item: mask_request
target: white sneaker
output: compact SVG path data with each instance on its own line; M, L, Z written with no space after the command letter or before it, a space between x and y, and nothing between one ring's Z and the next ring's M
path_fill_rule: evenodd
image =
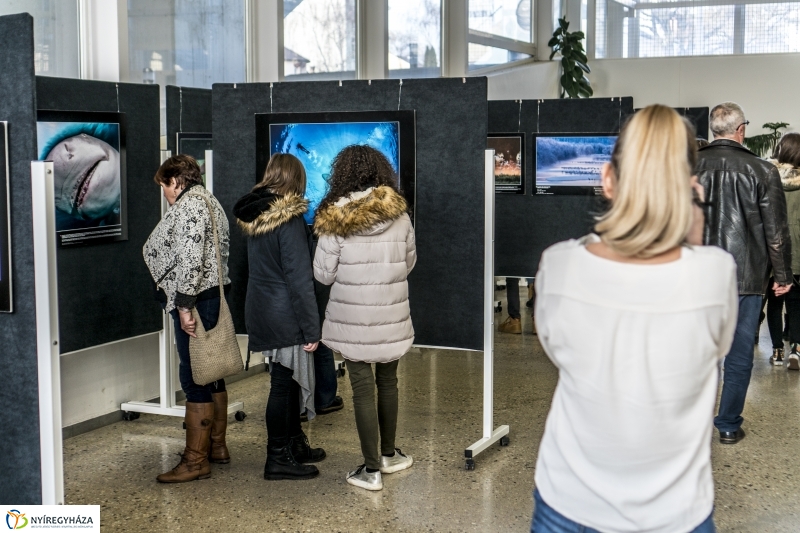
M404 455L399 448L395 448L395 454L391 457L381 456L381 460L380 473L387 474L394 473L408 468L413 465L413 460L411 456Z
M787 359L788 363L788 370L800 370L800 356L797 352L793 351L789 355Z
M372 491L380 491L383 487L381 471L370 473L366 471L366 465L363 464L354 471L348 473L346 480L349 484Z

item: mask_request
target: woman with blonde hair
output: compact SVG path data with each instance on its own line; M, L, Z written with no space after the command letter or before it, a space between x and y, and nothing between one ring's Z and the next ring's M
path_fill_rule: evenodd
M270 159L262 181L236 203L234 211L239 227L248 236L248 259L249 273L245 309L245 317L250 352L262 352L269 362L271 385L265 415L268 435L267 458L263 477L268 480L313 478L320 473L315 466L306 464L323 460L326 455L322 448L311 448L300 424L300 412L306 409L309 420L315 417L314 402L315 377L313 353L317 348L320 338L320 322L313 282L311 233L303 218L309 204L305 198L306 176L302 163L291 154L275 154Z
M536 468L535 512L531 530L538 533L583 531L673 533L713 532L714 491L710 458L713 413L718 385L718 362L730 349L736 324L737 296L736 266L732 257L721 249L701 246L703 219L699 204L703 194L692 173L697 155L693 129L672 109L655 104L638 112L622 130L610 161L602 168L602 186L611 208L597 220L594 235L553 245L543 253L536 279L535 313L540 342L559 372L559 381L545 427ZM576 338L575 329L586 333Z

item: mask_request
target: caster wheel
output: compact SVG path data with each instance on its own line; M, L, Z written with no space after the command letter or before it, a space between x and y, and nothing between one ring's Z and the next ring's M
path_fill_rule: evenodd
M466 459L465 468L465 470L470 471L474 470L475 468L475 464L474 459Z
M502 447L508 446L510 443L509 437L508 436L504 436L503 438L502 436L499 442Z
M186 430L187 427L185 422L183 422L182 425L183 430Z
M494 308L495 313L499 313L502 312L502 307L503 306L499 305Z
M246 416L246 413L243 411L236 411L235 414L235 419L240 422L245 420Z
M123 420L127 421L131 421L139 419L140 415L140 413L136 412L131 412L125 411L122 416Z

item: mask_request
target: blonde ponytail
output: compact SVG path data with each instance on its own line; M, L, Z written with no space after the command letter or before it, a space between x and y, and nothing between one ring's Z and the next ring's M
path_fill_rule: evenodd
M671 108L661 105L652 105L636 113L623 129L613 152L611 164L616 180L611 209L597 219L595 230L607 246L623 256L641 258L656 256L684 243L693 222L691 178L696 161L696 146L692 127Z

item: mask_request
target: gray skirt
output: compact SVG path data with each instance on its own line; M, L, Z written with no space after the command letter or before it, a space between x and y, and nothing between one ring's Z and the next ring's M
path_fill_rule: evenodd
M293 373L293 378L299 385L301 389L300 408L300 413L307 412L308 420L312 420L315 416L314 400L315 382L315 374L313 354L304 350L301 345L298 345L261 352L269 362L269 367L271 372L273 362L279 363L286 368L292 369Z

